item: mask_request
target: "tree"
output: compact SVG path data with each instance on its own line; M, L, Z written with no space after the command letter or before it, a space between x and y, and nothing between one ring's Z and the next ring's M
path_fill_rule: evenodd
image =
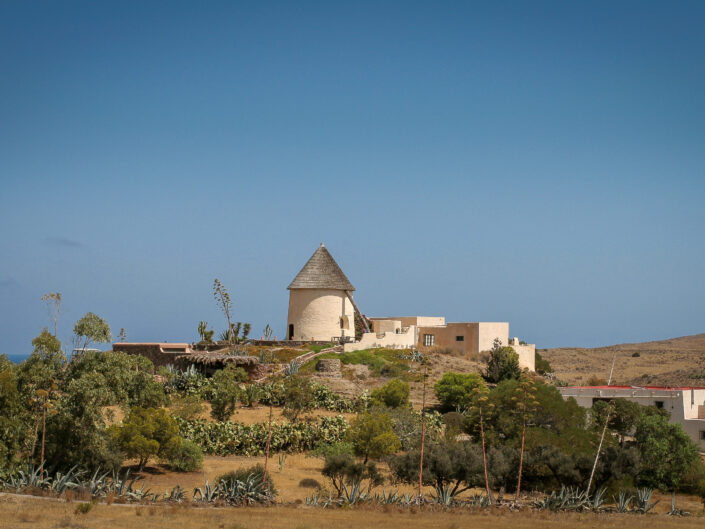
M356 462L349 454L336 454L326 456L323 468L321 472L325 476L329 478L339 497L342 496L346 489L363 488L363 482L367 479L367 491L368 493L375 487L383 483L383 479L374 463L362 463Z
M245 341L247 340L251 331L251 324L249 323L244 323L243 328L242 336L242 340Z
M540 353L536 350L535 357L535 369L538 374L544 375L548 373L552 373L553 369L548 360L544 359Z
M138 467L140 471L145 467L149 459L153 457L160 457L165 459L170 455L174 455L182 443L178 426L174 419L169 416L165 409L135 407L130 412L128 416L120 426L112 425L109 429L110 433L128 458L134 458L139 460Z
M625 399L615 399L611 404L611 412L609 403L605 401L598 401L593 404L591 411L592 420L595 426L604 425L609 410L608 428L619 436L621 446L625 446L627 436L633 434L637 423L642 414L644 407L637 403L629 401Z
M441 404L442 411L454 411L467 408L471 399L474 390L479 387L485 386L483 379L476 373L463 374L452 372L447 372L434 384L434 390L437 397Z
M285 378L282 397L284 401L284 408L283 413L290 421L295 422L302 413L306 413L314 408L315 403L314 398L314 388L309 378L297 375L292 375Z
M477 445L467 442L443 442L441 443L431 443L427 446L423 456L423 476L422 481L424 485L433 485L438 491L442 491L453 497L470 488L480 486L483 482L483 474L482 455L480 449ZM390 468L395 477L400 481L411 485L419 482L420 456L420 450L416 449L407 453L393 457L390 461Z
M133 406L152 407L157 407L166 403L166 397L163 386L155 380L152 374L154 369L152 362L147 358L140 355L133 355L118 351L109 351L98 353L89 351L82 354L73 360L68 367L67 380L75 380L88 373L101 373L105 382L105 391L110 396L108 405L122 405L125 409Z
M17 379L13 363L4 355L0 355L0 479L6 477L4 473L13 471L20 462L18 455L27 430L23 423L23 411L20 396L17 387Z
M347 432L346 438L353 444L355 454L364 458L363 464L367 463L369 458L378 459L401 450L401 442L394 432L391 419L388 414L378 411L359 414L353 419Z
M264 340L268 341L271 340L272 334L273 336L273 331L270 325L268 323L263 330L263 336Z
M484 417L492 410L493 406L488 396L489 392L486 386L479 386L474 391L472 401L473 411L477 413L480 430L481 439L482 457L485 485L488 501L492 504L492 497L489 483L487 459L485 428Z
M493 347L490 351L490 355L485 373L485 377L488 381L497 383L507 379L518 379L521 374L521 370L519 366L519 356L511 346L502 346L500 339L495 339Z
M84 350L93 342L100 343L105 343L110 342L112 337L110 327L106 321L92 312L89 312L76 322L73 330L78 348Z
M232 347L232 325L231 316L232 302L228 291L218 278L214 279L213 289L214 297L220 308L226 317L228 325L227 329L229 333L228 338L228 342Z
M110 404L113 396L107 388L107 382L102 374L95 372L87 372L65 384L56 405L56 413L47 418L46 451L46 459L50 468L67 469L75 465L86 470L93 470L99 467L108 470L119 469L122 462L122 454L106 430L103 412L104 407Z
M382 405L391 408L396 408L408 406L409 402L410 389L409 384L399 379L392 379L382 386L373 390L371 394L372 405Z
M118 342L123 343L127 341L127 336L126 332L124 328L121 328L118 335Z
M46 302L47 306L47 310L50 318L53 324L54 332L54 336L57 336L58 319L60 315L61 309L62 296L60 292L50 292L42 296L41 300Z
M514 400L516 406L515 410L520 415L522 426L521 441L516 493L514 498L518 501L520 493L526 435L527 421L530 417L533 411L539 404L535 397L535 387L532 380L525 376L521 376Z
M699 462L698 449L683 430L680 424L669 423L667 418L658 413L651 413L645 412L640 418L636 426L635 437L642 465L642 471L638 479L642 485L666 490L676 490L681 485L683 477L687 474L688 470Z
M228 420L234 411L236 407L241 391L239 384L247 379L247 374L243 369L232 364L228 364L225 368L216 372L211 379L212 385L212 393L209 401L211 405L211 415L215 420L222 421Z

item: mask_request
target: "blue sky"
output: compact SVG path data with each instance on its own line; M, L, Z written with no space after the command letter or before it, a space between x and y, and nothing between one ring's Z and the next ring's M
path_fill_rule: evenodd
M68 340L74 321L89 310L104 316L116 332L123 326L130 340L194 341L198 320L207 320L218 332L226 326L210 293L213 279L218 276L232 293L236 320L252 322L255 336L269 322L280 337L284 335L289 283L320 242L324 242L356 287L358 306L368 315L444 315L451 321L510 321L511 334L543 346L592 346L705 332L705 35L703 2L58 2L5 2L0 2L0 353L23 353L48 320L40 295L59 290L65 298L59 336Z

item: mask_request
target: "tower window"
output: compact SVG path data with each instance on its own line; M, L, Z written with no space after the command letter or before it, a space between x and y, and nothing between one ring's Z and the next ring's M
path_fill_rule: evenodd
M664 408L664 402L662 401L655 401L654 404L656 408L660 409Z
M435 335L431 334L424 334L424 346L431 346L435 345Z
M464 340L464 336L456 336L456 341L459 342L463 342Z

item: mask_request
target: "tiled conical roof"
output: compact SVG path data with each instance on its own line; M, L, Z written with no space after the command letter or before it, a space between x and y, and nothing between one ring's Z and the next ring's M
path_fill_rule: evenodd
M329 289L355 291L355 289L331 255L322 243L318 249L317 249L288 287L288 289Z

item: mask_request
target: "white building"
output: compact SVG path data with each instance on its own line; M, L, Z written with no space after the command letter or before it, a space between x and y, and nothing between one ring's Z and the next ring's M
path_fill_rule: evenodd
M705 387L609 386L573 386L558 388L564 398L573 397L581 407L590 408L598 400L625 399L646 406L654 406L666 410L670 415L670 422L679 423L699 448L701 452L705 452Z

